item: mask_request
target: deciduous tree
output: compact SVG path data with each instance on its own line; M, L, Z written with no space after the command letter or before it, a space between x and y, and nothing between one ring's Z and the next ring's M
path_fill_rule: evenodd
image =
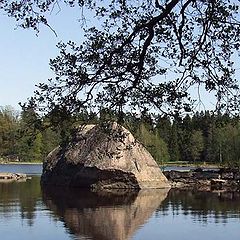
M192 86L196 86L200 92L202 87L215 95L218 109L225 109L238 110L239 99L238 88L238 83L234 77L234 54L239 51L240 43L239 1L235 0L143 0L137 1L131 0L113 0L109 1L95 0L63 0L18 0L12 1L0 0L0 8L10 16L14 17L22 27L38 30L41 23L48 26L47 14L54 8L60 8L63 3L73 7L81 7L83 14L95 16L100 27L92 26L85 28L85 40L80 46L72 41L58 44L60 55L51 61L50 66L57 76L46 84L41 84L30 102L31 105L50 112L56 109L74 113L85 107L107 107L120 113L127 109L144 111L154 108L162 112L179 114L180 110L189 111L193 104L190 94Z

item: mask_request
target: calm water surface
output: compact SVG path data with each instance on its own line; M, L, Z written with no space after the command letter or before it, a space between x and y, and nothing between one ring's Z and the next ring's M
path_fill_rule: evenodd
M42 171L42 164L0 164L0 172L6 172L21 173L25 173L29 175L41 175Z
M134 192L95 193L87 191L73 190L68 190L61 188L47 188L41 189L39 182L41 170L37 173L31 169L24 165L21 172L33 172L34 175L32 179L25 182L0 182L0 229L1 239L6 240L19 240L23 239L46 240L76 239L85 240L125 240L129 239L140 240L156 240L160 239L167 240L198 240L202 239L211 240L240 240L240 194L236 193L209 193L173 190L143 191L138 193Z

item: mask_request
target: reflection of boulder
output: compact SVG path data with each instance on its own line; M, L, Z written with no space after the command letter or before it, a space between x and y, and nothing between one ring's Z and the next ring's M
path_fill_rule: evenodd
M98 193L83 191L78 191L78 192L68 189L67 190L52 188L53 189L45 188L43 190L43 199L46 205L61 219L65 222L67 229L77 236L87 236L94 240L126 240L130 238L138 228L146 222L166 197L169 189L147 190L143 190L139 192L127 192L123 193L119 192Z
M49 154L44 164L42 178L41 180L43 185L59 185L99 189L106 188L113 189L133 188L137 189L152 188L159 188L170 187L168 181L161 171L159 167L148 151L137 141L136 141L131 133L123 127L115 123L111 123L106 129L101 126L87 125L77 133L74 139L66 148L57 148Z

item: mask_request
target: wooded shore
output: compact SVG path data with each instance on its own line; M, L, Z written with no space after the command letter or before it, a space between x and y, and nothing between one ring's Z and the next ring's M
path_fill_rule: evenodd
M142 117L129 113L124 116L125 121L124 125L133 135L139 141L143 144L159 164L187 162L200 165L217 163L223 165L233 166L240 165L240 151L239 147L240 141L240 120L225 114L217 114L213 112L206 111L204 112L197 112L192 115L188 115L175 119L158 115L154 116L147 115ZM20 115L16 115L14 109L8 106L0 108L0 160L26 162L39 162L44 161L49 153L59 145L63 145L72 138L72 133L76 131L76 126L83 124L96 124L103 123L107 114L109 113L102 111L99 117L96 113L88 113L80 114L72 119L64 123L65 125L60 128L46 128L42 126L51 126L48 118L39 119L37 114L31 109L22 111ZM41 123L39 129L32 126L30 123ZM87 118L86 122L82 120Z
M15 161L9 161L11 162L7 161L3 161L5 160L1 161L0 159L0 164L4 164L9 165L7 164L12 165L17 165L15 164L20 165L33 165L44 164L41 162L23 162L17 161L19 162Z

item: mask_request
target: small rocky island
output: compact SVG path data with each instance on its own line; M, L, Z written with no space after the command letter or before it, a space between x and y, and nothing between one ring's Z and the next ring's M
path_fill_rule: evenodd
M96 125L91 125L81 126L72 140L66 147L59 147L53 150L48 156L43 165L43 172L41 178L41 185L50 185L76 187L96 189L136 189L159 188L169 188L170 184L151 155L142 144L138 142L128 130L116 123L108 123L108 126Z
M3 172L1 173L0 174L0 182L13 181L17 181L26 180L30 178L25 174L19 173L13 173Z
M176 171L172 170L163 172L168 179L172 187L172 188L189 189L193 189L207 191L221 190L222 191L240 191L240 173L239 169L235 168L231 168L207 169L198 168L190 171Z

